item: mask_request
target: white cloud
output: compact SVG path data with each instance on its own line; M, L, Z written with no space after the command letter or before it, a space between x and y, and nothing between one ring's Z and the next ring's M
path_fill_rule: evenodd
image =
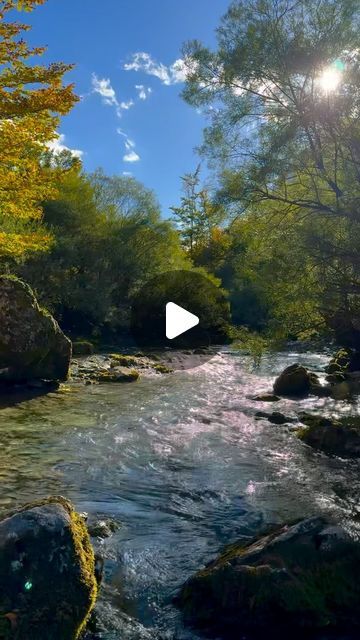
M133 150L130 151L122 157L124 162L133 163L137 162L140 160L140 156Z
M135 105L133 100L119 102L118 98L109 78L98 78L95 72L92 76L92 82L93 92L99 94L102 98L103 104L114 107L119 118L123 117L122 116L122 111L131 109L130 108Z
M135 89L138 91L138 95L139 99L145 101L149 96L152 92L152 90L150 87L146 87L143 85L135 85Z
M124 162L132 163L140 161L140 156L135 152L136 143L130 138L128 136L122 129L118 128L117 131L118 134L125 139L124 145L127 153L123 157Z
M47 146L55 155L59 155L64 151L68 151L75 157L81 159L83 155L83 151L76 149L72 149L65 145L65 135L60 133L59 137L49 142Z
M113 106L118 106L118 102L117 100L115 91L111 85L110 79L104 78L100 79L93 73L92 80L93 91L98 94L103 98L103 102L108 105Z
M124 102L124 101L120 103L120 108L124 110L129 110L133 105L134 107L134 102L131 98L131 100Z
M123 171L122 174L124 177L132 177L133 175L133 173L128 171Z
M168 66L154 60L151 55L145 52L138 52L133 54L130 62L125 64L123 68L127 71L142 71L148 75L156 77L165 85L169 86L184 82L189 71L185 61L182 59L178 59L172 64Z

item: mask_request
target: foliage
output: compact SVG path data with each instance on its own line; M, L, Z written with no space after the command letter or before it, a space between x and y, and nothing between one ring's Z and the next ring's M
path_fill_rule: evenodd
M18 271L36 290L40 298L55 314L64 329L75 335L93 335L97 333L123 329L128 323L129 309L133 295L142 284L157 273L181 267L189 268L190 264L182 252L177 234L170 222L161 220L159 206L152 192L135 180L122 177L109 178L101 172L88 176L75 165L58 184L59 198L44 204L44 224L55 240L48 254L34 256L18 267Z
M180 232L183 244L192 259L196 262L198 257L209 242L213 232L216 227L221 224L225 217L224 209L213 200L205 187L200 188L200 164L194 173L185 174L181 179L183 184L183 190L184 194L181 199L181 206L171 208L174 214L174 219Z
M67 114L76 101L72 85L64 86L62 80L65 73L71 69L71 65L56 63L47 65L29 65L29 60L44 53L44 48L30 48L20 35L29 30L28 26L17 22L4 20L12 9L32 10L36 6L42 4L44 0L25 0L17 2L13 0L0 0L0 153L1 157L0 174L0 254L4 256L17 257L34 250L42 250L49 246L50 238L39 226L42 215L41 201L55 196L54 173L42 163L42 155L50 141L56 137L56 128L58 124L58 116Z
M265 299L269 298L278 329L287 335L310 329L317 330L322 321L332 328L340 312L350 325L360 321L360 239L359 216L360 184L360 129L359 118L360 96L360 58L358 46L359 6L357 1L307 0L291 3L286 0L238 0L232 3L218 30L218 50L212 53L198 42L189 43L185 50L189 78L183 95L189 103L209 110L210 125L205 131L202 151L221 169L222 185L220 196L235 219L244 218L235 228L247 235L246 263L240 266L239 273L243 280L249 271L254 282L263 287Z

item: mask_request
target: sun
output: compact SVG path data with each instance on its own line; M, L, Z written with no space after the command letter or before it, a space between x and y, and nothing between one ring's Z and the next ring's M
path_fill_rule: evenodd
M318 82L321 88L324 92L329 93L335 91L338 87L341 81L341 70L334 65L325 68L322 72L318 79Z

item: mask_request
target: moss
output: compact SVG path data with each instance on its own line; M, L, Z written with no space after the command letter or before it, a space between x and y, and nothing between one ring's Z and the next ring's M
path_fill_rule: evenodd
M126 355L120 354L111 354L110 356L112 361L110 365L114 367L119 366L129 367L136 366L138 363L139 358L135 356Z
M153 368L157 373L164 374L173 373L173 369L170 368L164 364L155 364L154 366L153 364Z
M36 508L52 504L61 506L69 516L70 526L63 531L66 532L60 547L49 546L49 553L56 554L56 565L52 579L49 575L49 584L53 584L54 591L49 602L44 591L46 581L42 575L37 589L30 590L27 603L23 596L17 594L16 582L10 588L11 598L15 597L21 605L13 612L10 599L8 603L5 598L0 598L0 639L24 640L25 636L28 640L47 639L47 628L50 638L58 628L62 630L68 640L78 640L84 631L96 601L98 589L95 573L95 557L84 519L75 511L71 503L61 496L51 496L5 513L4 517L8 518ZM73 590L71 578L67 587L61 576L63 570L61 562L70 562L69 570L77 585ZM33 541L29 540L26 547L28 556L32 557L32 544L34 544L34 557L39 556L37 533ZM5 635L9 629L8 622L10 618L4 618L8 615L14 615L16 625L9 635ZM51 600L56 603L56 609L52 610L50 604ZM66 556L66 548L71 549L72 556ZM39 571L39 567L34 563L33 570ZM35 582L36 574L28 576ZM79 620L78 628L74 628L76 624L75 620ZM8 567L7 560L3 568ZM64 593L69 597L63 599Z
M94 552L84 520L80 515L71 509L70 513L72 538L81 569L81 575L83 583L85 584L90 594L90 603L87 615L78 629L75 638L79 638L82 633L85 629L92 611L95 606L98 593L98 586L95 577L95 559Z
M102 372L99 376L95 376L96 380L101 383L114 383L129 382L133 382L138 380L140 376L139 372L133 369L129 370L113 370Z

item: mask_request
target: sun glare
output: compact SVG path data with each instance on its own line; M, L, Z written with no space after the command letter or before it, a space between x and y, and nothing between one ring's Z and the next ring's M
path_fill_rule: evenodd
M321 88L324 92L329 93L337 89L341 81L341 70L332 65L324 69L322 73L319 77L319 84Z

